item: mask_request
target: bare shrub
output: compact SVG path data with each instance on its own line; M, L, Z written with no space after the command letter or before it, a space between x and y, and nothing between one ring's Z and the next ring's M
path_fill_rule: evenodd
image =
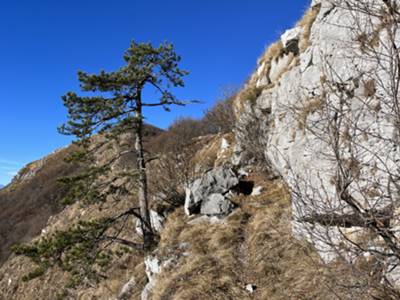
M217 101L215 105L210 109L207 110L204 117L202 121L208 133L226 133L231 132L234 127L235 123L235 117L232 104L235 96L233 95L226 99Z

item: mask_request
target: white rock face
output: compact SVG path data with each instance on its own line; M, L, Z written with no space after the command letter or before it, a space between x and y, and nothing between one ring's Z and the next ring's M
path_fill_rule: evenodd
M227 151L225 150L229 149L230 145L228 141L224 138L222 138L221 141L221 151Z
M332 0L314 0L311 5L320 5L319 12L311 28L309 46L296 57L297 64L293 65L277 79L279 83L264 89L254 103L246 102L237 113L241 116L237 124L238 128L243 128L255 119L259 120L261 135L253 138L260 138L264 146L264 154L273 167L285 180L291 189L298 192L292 194L294 219L296 220L310 213L321 213L332 211L343 213L351 211L338 194L337 181L339 168L336 153L332 146L333 131L335 127L340 137L340 164L345 165L351 181L347 189L353 198L366 208L373 207L385 207L391 199L390 174L399 174L397 166L400 160L397 129L391 110L393 106L389 85L388 62L373 60L360 49L359 36L354 30L356 23L363 24L363 30L373 33L378 22L372 18L372 25L367 16L360 13L352 14L344 8L332 5ZM312 229L305 223L293 222L294 233L300 237L309 237L310 231L327 230L317 225ZM292 40L299 39L303 29L296 27L285 32L281 39L284 46ZM320 241L313 240L326 260L334 258L329 246ZM375 46L378 53L387 54L381 57L391 57L383 44L386 38L384 31L378 33L380 43ZM282 70L287 62L287 56L283 56L271 67ZM234 147L241 150L246 148L245 139L238 133L236 138L240 143ZM341 242L332 226L332 242ZM368 86L371 81L376 83L372 93L368 96ZM334 123L340 116L342 123ZM372 191L373 185L382 187ZM345 140L349 134L351 139Z
M158 254L160 254L156 251L151 255L147 256L144 261L145 265L145 270L148 280L148 282L142 291L141 296L141 300L146 300L150 299L152 291L156 286L157 280L157 276L166 268L171 268L178 264L179 260L181 256L186 256L186 257L190 255L190 253L186 251L190 247L190 243L181 243L178 248L178 252L171 251L169 255L165 257L159 257Z
M161 233L165 221L165 217L159 214L155 211L154 210L150 210L150 218L152 227L155 232L160 233ZM139 219L136 219L136 223L135 228L137 233L141 236L143 235L143 233L141 223Z

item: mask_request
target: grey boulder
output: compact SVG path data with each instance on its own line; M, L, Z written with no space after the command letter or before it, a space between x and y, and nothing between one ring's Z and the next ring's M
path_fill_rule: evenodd
M221 194L214 193L209 196L202 202L201 207L200 213L204 215L224 215L230 213L234 207L234 206L230 200L223 195Z
M231 168L219 167L208 171L189 185L186 189L185 208L186 215L191 215L199 212L203 214L212 215L228 214L232 210L233 206L229 200L225 196L230 190L239 184L239 178Z

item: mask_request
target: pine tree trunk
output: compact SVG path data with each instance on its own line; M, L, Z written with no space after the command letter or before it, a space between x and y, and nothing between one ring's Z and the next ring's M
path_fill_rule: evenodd
M154 238L153 232L151 226L151 221L150 217L148 200L147 189L147 181L145 160L144 158L143 143L142 139L143 135L143 122L142 109L141 98L136 102L137 108L136 112L135 141L135 149L136 153L137 169L139 174L138 187L138 197L140 210L142 231L143 233L144 248L147 249L152 245Z

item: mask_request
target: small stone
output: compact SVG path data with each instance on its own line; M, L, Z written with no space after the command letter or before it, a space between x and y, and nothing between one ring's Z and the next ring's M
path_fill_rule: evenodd
M156 256L152 255L150 255L146 257L144 261L145 265L145 271L148 278L149 282L151 282L155 280L155 275L159 274L161 271L161 263L160 259Z
M179 244L179 249L188 249L190 247L190 243L186 242L183 242Z
M252 284L247 284L246 286L246 290L250 293L254 293L257 288L256 285Z
M261 195L263 188L262 186L258 186L254 188L251 194L251 196L257 196Z
M223 151L227 150L230 146L229 142L224 138L222 138L221 143L221 151Z
M154 287L155 283L153 282L148 282L142 291L141 296L141 300L148 300L150 296L151 291Z

